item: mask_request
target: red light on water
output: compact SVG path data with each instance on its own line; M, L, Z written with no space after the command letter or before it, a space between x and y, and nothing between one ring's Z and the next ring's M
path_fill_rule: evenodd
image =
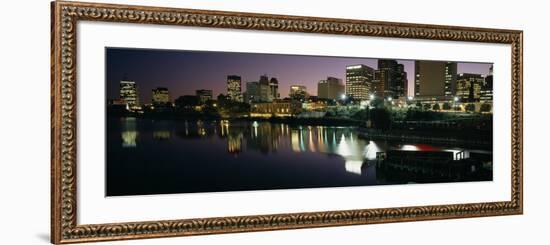
M441 148L432 146L433 145L423 144L415 144L416 148L420 151L441 151Z

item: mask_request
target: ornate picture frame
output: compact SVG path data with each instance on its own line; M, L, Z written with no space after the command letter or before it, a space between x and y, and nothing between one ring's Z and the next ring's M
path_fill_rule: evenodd
M509 30L357 20L231 12L91 3L56 1L51 4L51 149L51 242L55 244L196 235L256 231L368 224L505 215L523 214L523 105L522 101L523 85L523 31ZM268 214L244 216L184 219L98 224L77 224L77 168L77 109L77 60L78 30L77 25L78 21L109 22L237 29L362 36L505 44L511 45L511 163L511 192L510 201L402 207L392 207L338 211Z

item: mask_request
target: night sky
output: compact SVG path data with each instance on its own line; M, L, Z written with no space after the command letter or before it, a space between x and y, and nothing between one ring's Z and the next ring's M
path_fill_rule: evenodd
M119 81L126 76L128 80L135 81L139 88L140 103L151 103L151 89L158 87L167 87L173 100L182 95L194 95L196 89L212 89L214 97L221 93L226 93L226 75L239 75L242 79L242 89L245 93L246 82L259 80L260 75L267 74L268 78L275 77L279 80L279 92L282 98L287 96L291 84L305 85L311 95L317 95L317 82L330 76L342 79L345 84L345 69L346 65L363 64L377 69L377 59L331 57L327 56L314 56L244 53L164 50L112 48L106 48L106 72L107 94L109 99L118 98L119 88ZM464 73L489 74L490 63L458 63L458 73ZM414 71L414 60L396 60L403 65L407 73L409 84L409 94L412 94Z

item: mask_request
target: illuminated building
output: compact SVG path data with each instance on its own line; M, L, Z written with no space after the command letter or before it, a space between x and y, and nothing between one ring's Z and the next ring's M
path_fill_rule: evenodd
M120 98L126 105L127 109L131 110L140 109L138 90L137 86L135 82L136 81L122 80L120 82L120 89L119 94Z
M372 82L374 78L374 69L370 67L365 65L361 64L357 65L346 66L346 85L345 87L346 95L352 98L361 100L365 100L369 98L370 88Z
M239 76L234 75L231 75L227 76L227 93L229 100L233 101L242 102L243 102L243 99L241 85L241 77Z
M266 76L268 75L262 75L261 77L260 75L259 86L259 97L261 102L269 102L273 101L273 97L272 95L268 77Z
M476 102L480 100L481 88L485 81L485 76L478 74L462 73L457 75L456 96L463 102Z
M244 101L247 103L270 102L279 98L278 87L278 80L275 78L268 79L267 75L261 75L259 81L248 82L246 85L246 91Z
M157 88L152 90L152 102L153 106L165 106L170 105L171 102L169 92L167 88L159 87Z
M405 97L406 93L407 82L406 73L402 64L398 64L396 60L380 59L378 62L378 69L374 73L374 79L372 83L370 88L371 92L381 97L393 97L391 98Z
M309 100L302 103L302 108L307 111L326 111L327 107L327 103L324 101L309 101Z
M456 95L456 90L457 70L457 63L455 62L447 62L445 66L445 78L444 91L444 95L448 97L452 97Z
M200 89L202 90L196 90L196 96L200 99L198 100L202 103L208 102L206 101L212 100L212 90Z
M251 103L251 110L250 117L270 117L274 116L279 117L285 117L292 116L301 112L301 103L295 101L287 100L276 100L278 101L269 102Z
M407 97L408 93L408 84L407 73L404 68L404 64L397 64L396 71L396 82L394 86L394 91L396 96L402 98L403 98Z
M122 114L126 112L127 112L127 104L121 99L109 99L107 102L107 109L109 113Z
M317 97L318 96L310 96L308 99L304 100L301 104L303 110L308 112L317 111L321 111L326 112L326 110L328 106L330 101L326 99L322 99Z
M391 74L390 74L389 70L376 70L374 73L374 78L371 84L370 88L371 94L375 94L377 96L382 98L389 97L393 97L393 94L389 86Z
M318 82L317 91L318 98L325 99L331 99L336 100L341 98L341 96L345 94L345 87L342 82L342 80L337 78L331 77L327 77L327 79L325 80L321 80Z
M247 82L246 85L246 90L244 102L248 103L259 102L260 102L260 87L259 82L255 81L253 82Z
M491 66L490 69L489 75L485 77L484 83L481 87L480 96L480 101L485 102L492 102L493 98L493 66Z
M291 85L290 87L289 96L292 100L303 101L308 97L307 89L306 86L300 85Z
M274 77L272 77L269 81L270 94L271 100L279 99L278 86L278 80Z

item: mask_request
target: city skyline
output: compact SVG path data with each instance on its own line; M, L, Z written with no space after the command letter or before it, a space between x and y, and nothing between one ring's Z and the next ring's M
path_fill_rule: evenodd
M270 77L275 77L279 82L279 91L281 98L288 97L291 85L301 85L306 86L308 94L317 95L317 83L329 76L345 80L346 65L364 64L374 69L378 69L377 58L358 58L323 56L285 55L249 53L162 50L115 48L106 48L107 84L107 98L112 99L118 98L119 84L120 80L128 80L135 81L139 89L139 99L144 103L151 103L152 90L158 87L166 87L170 92L170 96L174 99L182 95L194 95L196 90L204 89L212 90L214 98L220 93L227 94L227 75L236 75L242 78L241 85L245 93L246 82L259 81L261 75L266 74ZM475 63L457 62L457 73L472 73L484 75L488 75L491 63ZM403 60L395 59L399 64L403 64L408 80L408 95L413 96L414 80L414 60Z
M308 188L486 181L493 181L492 149L493 143L493 80L491 64L467 64L449 61L406 60L209 52L107 49L107 56L107 173L106 196ZM216 182L204 182L209 178L216 178ZM416 96L410 97L413 88Z

